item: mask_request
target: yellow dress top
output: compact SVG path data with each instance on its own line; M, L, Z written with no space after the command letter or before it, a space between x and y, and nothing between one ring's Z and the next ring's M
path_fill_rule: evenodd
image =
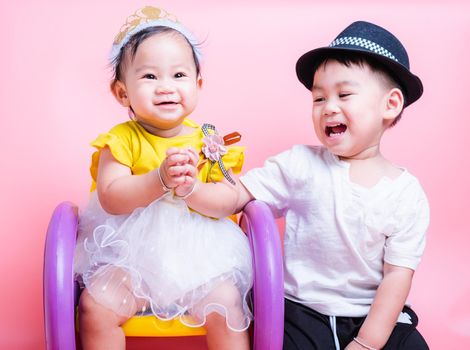
M92 156L92 163L90 169L92 180L91 191L96 190L96 184L100 154L103 148L108 147L116 160L122 164L130 168L132 173L136 175L144 174L160 166L163 161L166 157L166 150L172 147L183 148L191 146L200 152L200 161L199 172L197 176L201 182L217 182L222 180L224 176L217 162L213 163L207 160L203 165L202 163L205 159L202 151L204 135L200 126L192 120L186 118L182 124L195 129L193 133L169 138L165 138L154 135L146 131L141 125L134 121L129 121L115 126L107 133L101 134L90 144L97 149ZM221 157L227 171L230 170L235 174L240 173L244 159L244 151L245 147L235 146L230 146L227 153Z

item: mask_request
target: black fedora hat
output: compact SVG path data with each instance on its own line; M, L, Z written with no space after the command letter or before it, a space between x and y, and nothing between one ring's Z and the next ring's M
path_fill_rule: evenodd
M297 77L307 89L311 90L313 83L313 69L318 65L318 61L333 54L343 54L347 57L349 53L354 52L371 58L380 63L397 82L402 89L405 99L405 107L419 99L423 92L423 86L421 81L418 77L411 73L408 56L404 47L398 39L392 34L383 28L371 23L362 21L358 21L353 23L343 30L328 47L323 47L312 50L306 53L299 58L296 65L296 69Z

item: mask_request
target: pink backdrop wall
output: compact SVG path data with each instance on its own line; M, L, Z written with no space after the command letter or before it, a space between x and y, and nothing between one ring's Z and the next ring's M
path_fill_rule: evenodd
M429 197L432 213L428 245L424 259L417 273L409 300L420 316L420 329L433 349L470 349L470 325L469 230L467 226L470 168L469 156L470 142L467 132L470 125L468 80L470 76L470 6L463 1L394 1L392 6L371 1L238 1L234 2L162 0L158 4L175 14L202 39L205 58L203 70L205 85L200 104L192 117L201 122L210 121L227 133L235 129L243 134L243 143L248 146L246 169L262 164L264 159L296 143L316 143L310 120L310 100L307 92L295 78L294 66L298 56L313 47L326 44L350 22L360 19L376 22L393 31L405 43L411 57L412 70L422 78L425 88L424 98L407 110L402 121L384 136L383 149L384 153L419 177ZM85 203L89 184L88 167L91 148L86 144L99 133L126 119L126 113L114 101L107 89L109 74L106 60L109 44L125 18L131 11L151 1L32 1L18 0L0 2L1 65L0 101L2 106L0 147L3 156L0 186L0 280L0 349L44 349L42 306L42 258L45 233L50 214L59 201L68 200L81 204ZM202 341L187 340L172 347L168 342L160 343L165 349L203 349ZM134 341L132 347L137 347L141 341Z

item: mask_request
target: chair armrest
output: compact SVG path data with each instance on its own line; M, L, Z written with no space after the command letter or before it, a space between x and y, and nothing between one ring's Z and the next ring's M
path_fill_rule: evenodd
M46 343L47 350L75 350L74 301L74 295L73 260L76 241L78 222L78 211L76 206L69 202L63 202L57 206L53 213L48 227L44 252L43 286L44 316Z
M241 219L241 225L249 239L253 257L254 281L253 289L254 305L254 327L253 350L282 350L283 342L284 314L284 292L283 267L280 237L277 226L272 213L268 206L263 201L253 200L245 206Z

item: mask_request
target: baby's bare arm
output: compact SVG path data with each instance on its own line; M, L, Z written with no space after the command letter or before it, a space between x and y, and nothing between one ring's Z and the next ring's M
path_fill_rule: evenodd
M108 147L101 150L98 170L97 187L97 191L100 202L103 208L108 212L112 214L126 214L131 212L138 207L144 207L148 205L156 199L166 193L161 178L162 178L166 187L174 188L184 181L184 169L187 156L183 154L176 153L167 157L160 168L161 172L160 177L158 173L159 169L157 168L145 174L139 175L132 175L130 168L118 162L113 156Z

